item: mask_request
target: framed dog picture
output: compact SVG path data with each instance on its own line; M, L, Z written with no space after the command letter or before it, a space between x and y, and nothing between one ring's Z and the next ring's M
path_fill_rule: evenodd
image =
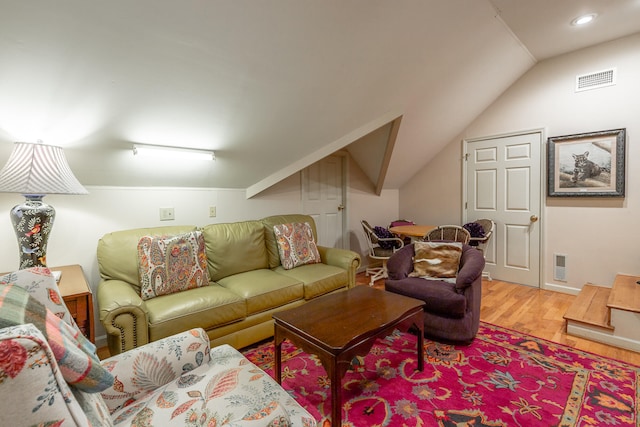
M547 150L548 158L548 196L553 197L625 197L625 158L626 128L548 138Z

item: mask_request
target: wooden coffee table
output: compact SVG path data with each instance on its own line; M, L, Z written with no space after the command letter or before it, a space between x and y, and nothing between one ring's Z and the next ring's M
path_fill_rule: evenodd
M364 286L357 286L349 290L317 298L299 307L274 314L275 372L277 382L281 384L281 344L286 338L301 349L318 357L330 378L331 384L332 425L340 427L342 414L341 397L341 381L355 356L365 356L370 350L376 339L389 335L396 329L406 331L413 327L416 331L417 343L418 369L422 371L424 367L423 334L424 330L423 315L423 301Z

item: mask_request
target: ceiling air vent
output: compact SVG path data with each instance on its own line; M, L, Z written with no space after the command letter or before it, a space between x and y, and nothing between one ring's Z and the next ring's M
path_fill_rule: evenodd
M616 84L616 68L613 68L605 70L576 76L576 92L600 88L610 86Z

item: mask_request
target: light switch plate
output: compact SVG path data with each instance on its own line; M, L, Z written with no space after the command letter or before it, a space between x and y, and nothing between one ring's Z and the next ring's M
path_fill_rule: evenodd
M174 212L174 208L160 208L160 219L161 221L174 220L175 218Z

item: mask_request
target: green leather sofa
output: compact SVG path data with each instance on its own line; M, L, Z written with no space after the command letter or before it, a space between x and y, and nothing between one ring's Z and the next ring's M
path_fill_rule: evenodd
M205 329L213 346L227 344L241 348L267 338L273 335L272 313L295 307L322 295L354 287L356 271L360 264L360 256L353 251L317 246L323 263L304 265L286 271L281 265L273 225L308 221L317 240L317 233L314 219L308 215L292 214L272 216L258 220L208 225L200 228L204 236L210 281L210 285L145 300L141 298L138 278L137 245L140 238L149 235L171 235L197 230L197 226L174 226L132 229L105 234L98 243L97 254L101 279L96 293L100 319L106 331L109 351L114 355L162 338L197 327Z

